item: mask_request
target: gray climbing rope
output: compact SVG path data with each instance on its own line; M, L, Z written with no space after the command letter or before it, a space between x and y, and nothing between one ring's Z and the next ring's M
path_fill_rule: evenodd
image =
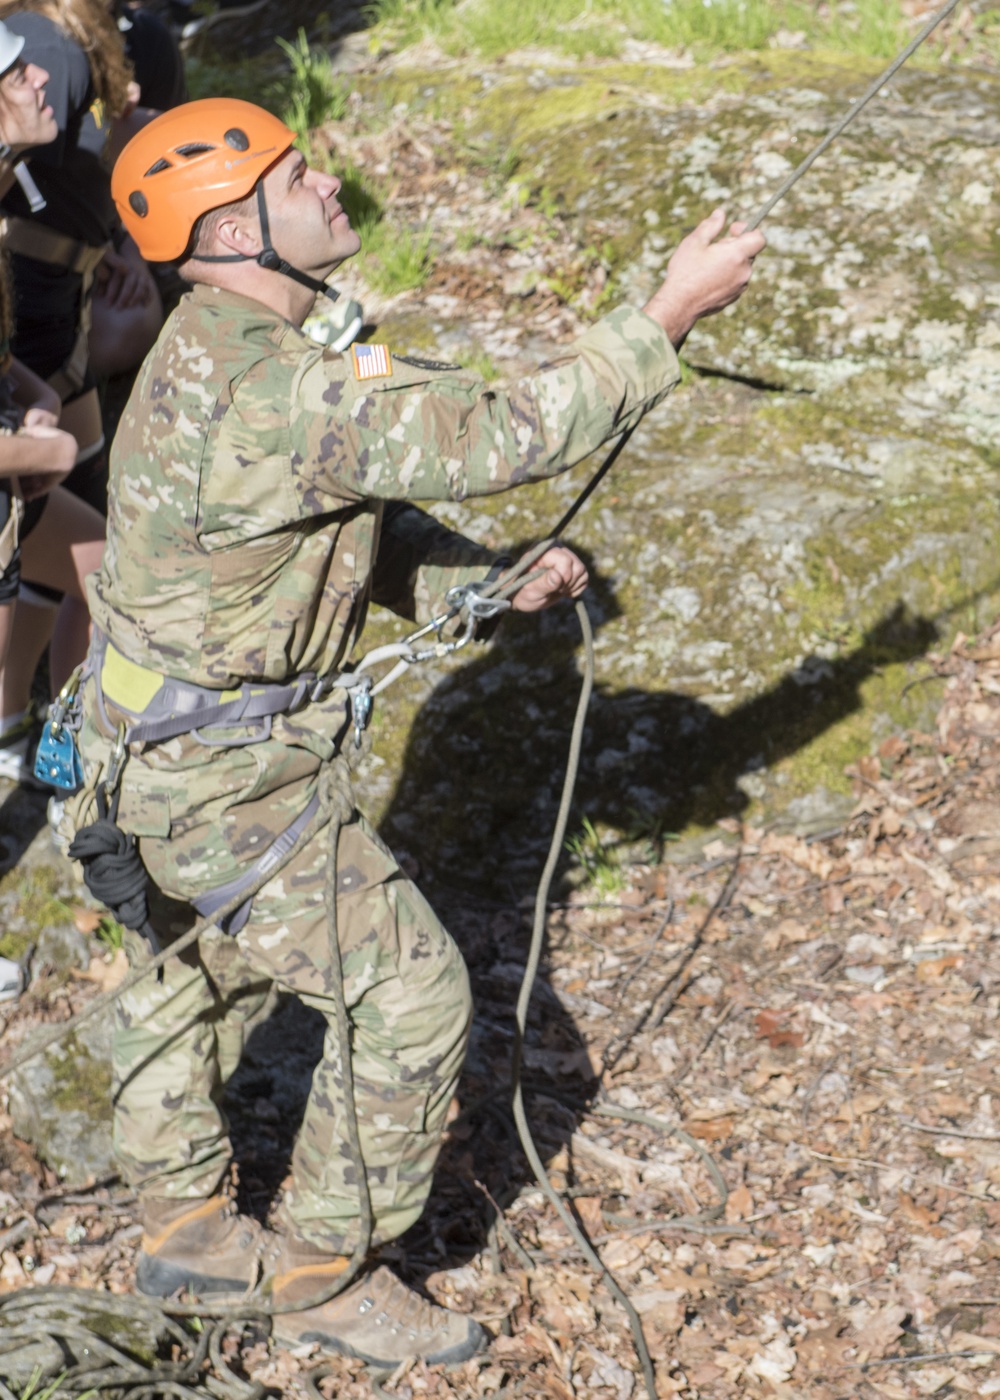
M947 0L946 4L933 15L914 38L892 61L888 66L869 86L865 92L793 171L757 212L747 225L747 230L755 230L763 220L809 170L816 161L860 115L874 98L947 17L957 9L962 0Z
M335 1296L358 1275L371 1242L372 1216L351 1081L350 1027L341 978L334 976L336 1027L344 1076L348 1144L359 1188L360 1235L348 1268L332 1287L303 1303L283 1309L253 1295L236 1307L216 1308L200 1304L133 1302L135 1308L152 1309L161 1315L182 1360L145 1365L110 1343L96 1344L93 1333L80 1323L80 1290L65 1288L26 1288L0 1298L0 1315L19 1308L32 1309L31 1341L46 1336L88 1346L93 1365L82 1361L63 1374L51 1369L41 1380L62 1374L61 1386L68 1393L114 1388L127 1400L154 1400L169 1396L184 1400L200 1400L205 1392L191 1388L203 1380L206 1362L213 1367L212 1391L229 1400L260 1400L265 1389L233 1374L220 1346L228 1330L282 1312L317 1306ZM655 1374L638 1313L550 1183L527 1120L519 1074L528 1013L544 941L549 890L562 847L581 757L586 714L594 680L593 637L585 607L575 604L584 639L584 671L558 813L536 898L531 939L515 1015L516 1033L512 1077L514 1119L521 1145L539 1184L585 1258L600 1275L628 1317L648 1396L656 1400ZM100 995L74 1016L38 1035L0 1066L0 1076L5 1076L72 1031L78 1024L108 1008L141 980L188 947L262 887L326 825L329 847L325 900L333 968L339 968L335 889L337 839L342 819L328 771L323 770L320 809L278 866L158 954L133 972L113 991ZM757 212L747 227L754 230L962 0L948 0ZM480 598L506 599L545 570L528 571L558 539L614 464L635 430L626 429L549 538L530 549L501 579L478 589ZM674 1129L662 1120L601 1104L596 1112L638 1121L668 1133ZM717 1216L725 1203L726 1183L716 1167L711 1173L721 1201L701 1214L704 1220ZM184 1330L172 1318L212 1319L200 1336ZM48 1298L57 1302L60 1320L42 1320L36 1308ZM325 1367L317 1370L307 1388L315 1396ZM0 1400L15 1400L13 1394L0 1380ZM129 1300L116 1300L127 1312ZM19 1336L16 1326L7 1336Z

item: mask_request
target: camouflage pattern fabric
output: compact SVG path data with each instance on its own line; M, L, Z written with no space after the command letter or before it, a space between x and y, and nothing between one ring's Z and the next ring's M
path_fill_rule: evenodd
M359 377L353 356L322 349L274 312L235 294L198 286L173 314L139 376L112 451L111 504L103 569L90 583L91 615L121 654L149 670L214 688L339 669L353 654L370 601L422 622L440 610L448 587L485 576L496 556L440 525L412 503L491 493L563 471L663 398L679 377L676 356L658 324L625 306L589 330L553 364L503 390L466 373L396 362L380 377ZM321 762L334 762L353 816L339 845L338 905L347 997L354 1027L358 1106L379 1239L388 1239L417 1219L428 1188L442 1123L460 1069L469 1019L469 992L462 960L428 906L354 808L343 738L350 724L345 691L335 690L324 702L273 720L269 738L246 746L206 746L190 735L132 750L122 781L118 823L134 834L160 896L153 918L164 942L192 923L189 899L238 877L298 817L316 790ZM192 1197L213 1191L230 1158L219 1090L238 1060L245 1024L273 981L331 1018L327 937L321 902L326 853L319 837L256 898L250 921L235 939L214 933L125 1001L116 1038L116 1143L128 1178L144 1195ZM331 1030L295 1155L288 1212L296 1228L317 1244L349 1249L358 1211L342 1134L335 1038ZM81 746L89 784L68 808L82 825L122 715L99 698L93 677L84 686ZM130 956L144 956L139 940L130 940Z
M357 380L351 356L315 346L300 330L253 300L199 285L171 316L139 376L115 438L105 564L90 586L91 615L120 651L133 661L198 684L226 688L246 679L281 680L305 670L337 670L362 631L366 606L387 596L405 616L426 618L451 585L483 576L491 555L447 531L405 578L386 578L379 557L380 532L405 539L414 511L396 503L387 520L384 502L459 500L558 474L585 456L667 394L680 372L664 330L638 310L622 306L583 335L559 361L503 391L469 373L427 370L396 360L390 375Z
M219 1089L238 1064L248 1020L260 1010L273 982L325 1016L329 1027L296 1145L283 1216L297 1234L321 1247L348 1254L358 1241L358 1191L348 1152L323 893L327 856L325 840L319 836L257 896L249 922L234 939L216 930L199 941L197 958L168 963L162 984L150 977L119 1003L114 1049L116 1153L130 1181L152 1197L203 1197L215 1192L231 1156ZM353 1024L354 1095L378 1241L396 1237L419 1217L430 1186L441 1133L463 1059L471 1015L469 984L462 956L417 888L401 874L390 854L358 814L342 829L338 852L337 912L346 1002ZM149 957L138 935L128 935L130 961Z

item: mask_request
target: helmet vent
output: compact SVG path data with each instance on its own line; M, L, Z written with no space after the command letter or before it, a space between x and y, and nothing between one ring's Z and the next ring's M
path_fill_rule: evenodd
M241 152L249 149L250 142L246 133L242 130L238 128L232 128L227 130L224 136L225 141L231 148Z
M190 158L200 154L214 150L215 145L207 143L189 143L175 148L175 153L186 158Z
M171 162L161 158L156 161L145 173L147 178L171 168Z
M131 208L136 215L141 218L145 218L148 214L148 203L144 195L139 191L133 191L129 196L128 202Z

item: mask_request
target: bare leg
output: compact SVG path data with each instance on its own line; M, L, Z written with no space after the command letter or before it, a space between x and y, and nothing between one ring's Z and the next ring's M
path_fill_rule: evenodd
M44 583L64 593L52 637L51 674L53 689L57 691L86 654L89 637L89 616L86 604L85 578L100 567L104 544L105 521L97 511L62 488L51 491L44 515L22 546L22 576L29 582ZM4 672L1 712L11 713L7 710L9 665ZM11 645L11 660L15 661L16 651ZM33 674L33 669L28 679L28 695ZM20 631L20 617L15 632Z
M15 606L7 652L0 675L0 718L5 719L23 712L30 702L33 678L52 633L56 611L54 607L36 606L19 597Z

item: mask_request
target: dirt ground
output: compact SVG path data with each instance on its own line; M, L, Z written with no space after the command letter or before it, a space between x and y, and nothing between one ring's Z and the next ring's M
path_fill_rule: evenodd
M1000 1220L1000 1126L992 1093L1000 991L990 955L1000 920L1000 811L994 799L1000 734L1000 632L933 661L948 685L935 732L892 738L855 767L856 807L845 828L810 839L724 823L697 863L632 867L626 891L606 899L585 888L551 911L547 961L534 1003L525 1064L529 1114L555 1184L567 1190L577 1216L641 1314L663 1396L899 1397L1000 1394L1000 1286L994 1228ZM626 1320L530 1180L505 1113L512 1014L527 938L527 910L468 906L446 910L472 966L479 1014L468 1066L428 1215L388 1256L403 1273L448 1305L475 1313L494 1335L487 1353L448 1376L418 1363L383 1385L399 1396L628 1397L642 1392ZM0 1292L46 1283L128 1291L139 1229L127 1190L114 1181L69 1194L11 1133L2 1130ZM260 1337L234 1349L246 1374L291 1397L304 1394L302 1376L321 1358L273 1351ZM94 993L80 980L28 995L5 1013L8 1046L40 1019L60 1019ZM243 1193L269 1185L288 1152L280 1114L259 1106L258 1162ZM363 1367L343 1359L319 1385L326 1395L370 1395ZM605 1115L613 1107L659 1117L662 1128Z

